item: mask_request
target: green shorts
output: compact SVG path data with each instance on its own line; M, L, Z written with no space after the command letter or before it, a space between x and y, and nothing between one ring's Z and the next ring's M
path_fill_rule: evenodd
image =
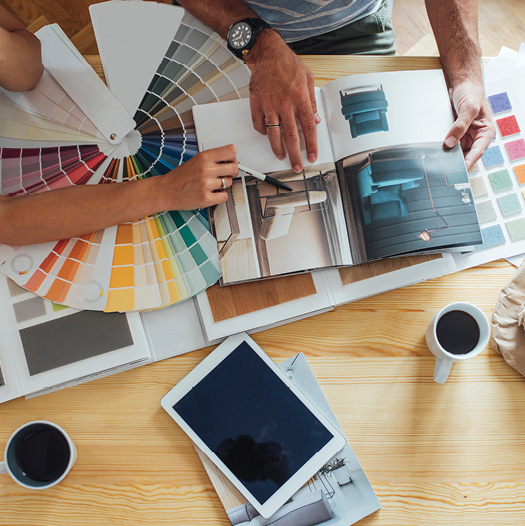
M394 31L391 20L393 0L383 0L379 9L374 13L348 25L327 33L299 41L290 43L289 45L298 55L336 55L359 54L382 55L394 55L396 51Z

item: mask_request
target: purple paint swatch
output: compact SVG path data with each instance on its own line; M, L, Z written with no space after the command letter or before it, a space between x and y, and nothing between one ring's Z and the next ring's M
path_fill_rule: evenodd
M488 97L489 102L492 108L493 113L497 114L506 111L513 109L508 96L507 92L502 92Z

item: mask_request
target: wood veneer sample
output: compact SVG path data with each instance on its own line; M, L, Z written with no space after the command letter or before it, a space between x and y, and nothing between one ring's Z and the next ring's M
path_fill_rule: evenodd
M402 257L386 258L358 265L339 269L340 277L343 285L347 285L353 283L376 276L429 261L442 258L442 254L431 254L427 255L408 256Z
M217 284L206 290L214 322L222 321L294 300L312 295L317 293L313 279L310 273L296 275L219 287Z

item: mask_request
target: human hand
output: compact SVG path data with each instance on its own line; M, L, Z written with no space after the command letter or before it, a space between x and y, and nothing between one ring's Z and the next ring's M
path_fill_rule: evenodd
M215 205L224 202L229 198L225 189L231 187L233 178L238 176L238 166L236 158L236 147L232 144L201 152L196 156L170 172L162 176L163 210L191 210Z
M482 82L467 78L457 83L450 90L450 97L457 117L444 142L446 147L451 148L460 142L465 158L467 169L471 168L479 159L485 151L495 135L495 128L483 87Z
M308 160L313 163L317 159L318 151L316 126L320 121L317 111L314 90L314 78L310 71L274 31L263 31L259 36L256 44L245 60L251 70L250 91L250 104L254 128L262 134L267 135L273 152L281 160L285 159L286 153L283 143L283 138L287 149L292 169L296 172L302 171L301 143L297 122L298 118L304 136ZM282 126L267 126L280 123Z

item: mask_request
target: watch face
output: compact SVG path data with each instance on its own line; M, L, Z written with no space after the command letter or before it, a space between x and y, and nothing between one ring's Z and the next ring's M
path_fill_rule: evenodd
M233 25L230 31L230 36L229 40L230 44L233 48L240 49L244 48L248 43L252 36L252 30L250 26L245 22L241 21Z

